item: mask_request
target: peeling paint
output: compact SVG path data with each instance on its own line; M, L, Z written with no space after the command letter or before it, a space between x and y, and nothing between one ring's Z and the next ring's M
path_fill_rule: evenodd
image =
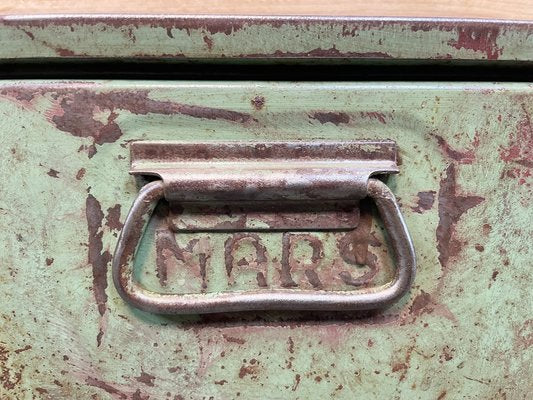
M462 215L470 209L482 203L485 199L481 196L461 195L458 194L457 185L456 168L454 164L450 164L445 171L445 175L441 180L438 198L439 210L439 224L436 232L437 242L437 247L439 254L439 261L444 269L446 268L450 259L458 255L461 251L463 243L455 234L455 227Z
M99 202L93 195L89 194L86 200L86 216L89 234L88 249L88 261L92 268L93 282L93 288L92 288L97 305L100 317L103 317L107 309L106 305L108 296L106 292L107 286L107 275L108 265L111 260L111 253L107 250L103 250L102 237L103 239L102 223L104 216ZM103 325L101 319L99 331L97 337L97 344L100 346L104 331Z
M485 53L487 59L492 60L497 60L501 54L503 50L496 44L500 31L499 27L492 27L487 26L483 27L464 27L458 28L458 36L457 40L451 40L448 44L457 49L469 49L478 52Z

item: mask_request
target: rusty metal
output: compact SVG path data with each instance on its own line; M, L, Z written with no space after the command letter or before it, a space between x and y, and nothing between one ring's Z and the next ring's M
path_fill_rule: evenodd
M397 173L396 158L396 144L392 141L354 141L338 142L334 141L294 142L215 142L208 143L170 142L140 142L131 143L131 173L135 175L147 175L159 177L164 182L165 197L168 201L181 202L226 201L314 201L327 200L342 201L359 199L365 196L367 180L371 175Z
M397 300L410 288L416 269L414 248L395 197L383 182L369 177L377 174L399 172L396 163L396 144L391 141L354 141L350 142L269 142L258 143L227 142L221 143L137 142L131 144L131 173L138 175L155 175L162 179L147 184L142 188L127 217L119 239L113 260L113 277L116 288L123 299L142 310L164 314L189 314L261 310L365 310L385 307ZM367 288L357 291L317 291L285 289L209 294L162 294L149 291L133 279L133 259L148 220L158 201L164 198L172 202L246 201L279 203L276 213L283 215L283 203L293 201L357 201L367 195L375 201L388 233L398 266L393 281L380 287ZM297 229L315 230L323 227L295 225ZM320 278L316 274L308 277L312 283ZM259 285L268 286L263 275ZM276 229L288 230L285 225ZM271 230L269 226L260 230Z
M291 400L317 398L454 399L528 399L532 373L531 262L533 258L531 208L533 177L533 91L530 83L446 82L288 82L181 81L5 80L0 83L1 140L0 231L0 399L169 399L176 400L282 398ZM362 138L397 141L400 172L385 180L397 198L416 249L418 270L414 284L401 300L384 309L367 312L259 312L172 316L142 312L123 301L111 283L111 257L128 210L139 190L129 173L129 144L134 140L199 141L353 140ZM388 282L394 275L390 248L370 202L359 203L360 214L354 231L277 233L259 232L185 232L168 224L185 213L162 201L153 214L135 258L134 277L151 291L169 293L249 290L266 283L294 289L331 290L341 287L339 276L343 271L353 271L346 281L364 287ZM416 44L421 55L435 44L433 29ZM506 31L498 40L527 41L518 31ZM57 42L70 33L70 27L56 30ZM275 262L275 274L258 275ZM0 35L7 47L20 43ZM398 36L384 34L384 43ZM328 49L331 43L314 44ZM81 35L81 26L71 28ZM31 32L39 39L37 26ZM30 53L30 46L18 49Z
M0 48L0 58L6 60L45 59L100 59L104 58L177 60L192 59L231 59L240 62L249 62L253 60L378 60L443 60L447 62L460 60L489 61L501 60L516 61L532 61L533 47L533 23L526 21L512 21L424 18L379 18L308 16L229 16L71 15L49 16L5 16L0 18L0 35L5 45ZM261 36L261 40L251 39Z

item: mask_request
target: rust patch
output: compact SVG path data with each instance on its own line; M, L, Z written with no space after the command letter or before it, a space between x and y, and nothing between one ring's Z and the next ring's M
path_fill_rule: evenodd
M116 205L112 207L107 209L106 224L110 229L117 230L121 230L123 226L124 225L120 222L121 206L120 204L116 204Z
M258 272L256 276L257 283L259 287L267 287L268 285L266 278L263 272Z
M360 203L360 218L358 226L356 228L342 236L336 241L340 256L345 263L352 265L367 265L370 269L361 276L357 278L353 278L350 272L346 270L340 271L339 276L345 284L353 286L361 286L370 283L376 275L379 269L376 256L368 251L369 245L382 245L372 235L371 231L373 218L371 204L369 200L362 200Z
M463 49L471 50L478 52L485 53L488 60L497 60L502 53L502 49L498 47L496 42L500 31L499 26L495 26L473 25L475 26L458 27L457 32L458 36L457 40L452 40L448 42L448 44L458 50Z
M31 345L27 345L22 348L14 350L14 353L18 354L22 352L27 351L32 349L32 346Z
M33 41L35 38L34 34L32 32L22 29L23 32Z
M446 268L450 258L457 256L460 252L463 244L459 239L455 238L455 227L463 213L483 202L485 198L478 196L462 196L457 193L456 172L455 165L451 163L446 170L445 176L440 180L440 188L438 198L438 205L439 223L436 231L437 247L439 254L439 261L443 268Z
M45 261L47 266L51 266L53 264L54 260L54 258L46 258L46 260Z
M79 137L91 137L95 144L113 143L120 138L122 134L119 126L115 121L118 115L114 110L124 104L124 98L110 93L108 94L97 94L93 92L85 90L81 90L73 92L63 90L58 92L57 94L62 112L56 112L50 117L57 129ZM107 121L105 122L95 119L94 113L97 111L103 111L108 109ZM122 98L122 103L112 103L112 97L116 100Z
M409 366L405 363L394 363L392 366L391 370L394 374L394 372L402 371L402 374L400 378L400 381L404 379L405 377L405 371L407 371L408 367Z
M320 288L322 287L322 283L319 278L318 275L315 270L311 269L306 269L305 271L305 275L307 278L310 284L315 288Z
M254 233L236 233L226 240L224 244L224 256L225 266L229 284L231 285L235 283L235 278L236 272L233 270L250 269L257 269L258 271L256 277L259 286L267 286L266 278L267 274L267 249L261 242L260 237ZM235 262L235 254L241 243L246 241L248 241L254 248L256 256L250 260L243 258Z
M208 49L211 50L212 50L213 44L213 39L206 35L204 35L203 38L204 43L206 44Z
M417 195L417 204L415 207L411 207L411 209L415 212L420 214L432 208L434 203L436 191L430 190L432 191L427 191L419 192Z
M295 381L293 385L291 390L294 391L296 391L300 383L301 379L301 378L300 374L296 374L295 377Z
M500 148L500 158L505 162L511 162L529 168L533 168L533 130L530 117L525 108L524 104L521 105L524 111L524 117L518 124L516 132L511 133L509 136L509 146Z
M9 351L0 345L0 382L2 383L2 387L7 390L12 390L21 382L22 378L22 373L24 369L24 366L21 366L19 370L13 371L9 361Z
M141 389L137 389L132 395L132 400L149 400L150 396L148 395L143 395L140 390Z
M85 168L80 168L82 169L79 169L76 175L76 180L80 180L85 176L86 170Z
M257 96L251 100L251 103L254 108L258 111L262 109L264 107L265 103L265 98L262 96Z
M441 363L445 362L450 361L454 358L453 353L454 355L455 350L454 348L450 348L447 344L442 350L442 352L439 358L440 359L439 362Z
M121 399L127 399L128 395L111 385L101 380L97 379L93 377L87 377L85 381L88 385L99 388L110 394L115 395L116 395Z
M166 261L167 257L165 253L165 249L169 251L179 260L184 261L182 253L175 243L175 239L172 236L171 232L165 229L156 231L156 269L157 267L156 276L158 277L160 285L164 287L167 285L168 275L168 269Z
M288 345L288 352L291 354L295 353L294 352L294 342L292 338L292 337L289 336L287 341Z
M479 147L480 143L480 134L476 131L474 138L469 149L460 151L454 149L448 144L444 138L438 135L435 135L438 144L442 151L445 155L453 160L458 162L461 164L472 164L475 159L475 150Z
M390 54L383 52L344 52L340 51L335 46L325 49L321 48L317 48L304 52L294 52L278 50L272 53L264 54L266 53L239 54L236 58L324 58L328 59L345 58L377 59L385 59L394 58Z
M410 364L411 354L414 348L414 346L412 346L407 349L406 353L405 358L403 361L399 361L392 364L391 369L393 373L399 372L400 374L399 381L401 381L405 380Z
M347 124L350 122L350 118L348 114L341 112L315 112L309 115L309 118L317 120L322 124L331 123L337 126L341 124Z
M59 178L58 173L59 175L59 171L58 171L54 169L49 169L49 171L47 173L48 176L55 178Z
M72 31L81 27L102 24L106 27L111 27L123 30L142 27L159 28L166 29L167 36L173 38L172 30L184 30L190 35L194 31L206 32L212 35L219 33L227 35L231 35L239 30L265 26L276 29L283 26L306 27L321 26L338 29L342 36L356 37L360 31L375 30L381 31L389 27L396 26L414 31L444 31L449 32L457 29L458 23L447 21L401 21L363 20L356 21L348 19L342 20L336 17L322 17L316 20L310 20L306 18L278 17L230 17L224 16L213 18L162 17L156 16L105 16L105 18L95 18L83 16L70 16L51 21L44 19L2 19L2 24L20 29L37 28L43 29L51 25L68 27ZM487 22L475 23L470 21L466 24L460 24L479 30L487 26ZM498 25L509 25L499 22Z
M441 23L433 22L412 22L412 25L410 27L411 31L416 32L420 31L427 32L434 30L445 31L450 31L454 29L455 27L454 25L446 23L446 22Z
M420 315L424 310L432 301L431 296L430 294L423 291L422 290L421 294L417 295L414 300L410 308L410 313L416 316Z
M65 88L43 85L33 91L42 95L50 93L56 103L46 114L50 122L54 124L57 129L77 137L92 138L94 144L88 147L90 157L96 152L95 145L115 142L123 135L117 121L119 110L125 110L137 115L155 114L168 115L180 114L195 118L215 120L224 120L236 123L247 123L256 121L250 114L219 108L205 107L168 101L153 100L149 98L149 90L113 91L99 93L80 87ZM26 103L36 95L28 96L28 90L23 87L14 87L4 94Z
M521 185L525 184L533 175L531 171L533 167L533 129L530 116L524 104L521 104L525 116L519 121L515 132L510 133L507 147L500 146L499 153L500 159L506 163L515 165L517 168L507 169L502 173L502 177L506 177L518 179L518 183Z
M282 236L282 252L280 278L282 287L295 287L305 283L303 281L295 282L292 274L299 271L304 273L303 274L312 287L317 288L321 288L322 284L316 272L316 270L324 256L323 245L319 239L309 234L293 234L285 232ZM307 242L312 251L309 264L301 260L295 260L293 257L293 245L296 240Z
M64 57L72 57L77 55L75 52L69 49L65 48L57 47L59 48L54 48L54 49L59 56Z
M178 260L185 264L187 271L191 271L196 278L202 278L201 290L205 291L208 285L207 278L207 265L211 255L209 251L210 246L206 245L206 239L192 239L183 247L178 245L172 232L165 228L156 230L156 259L157 275L161 286L166 286L168 277L168 266L169 256L172 255ZM194 262L195 247L198 247L198 262Z
M409 312L415 319L420 316L424 314L434 314L439 315L455 323L457 322L455 315L443 304L437 303L429 293L421 291L421 293L415 297L410 307Z
M360 214L359 223L356 228L346 234L339 239L337 245L340 254L343 260L348 263L354 265L360 264L365 264L367 261L368 247L371 239L372 215L372 210L370 202L367 200L362 200L360 203Z
M380 112L361 112L361 117L371 119L375 119L379 121L380 123L385 124L386 124L386 115Z
M235 343L241 345L245 344L246 342L244 339L223 334L224 335L222 335L225 340L230 343Z
M103 251L103 246L102 237L103 239L102 223L104 216L99 202L93 195L89 194L86 200L86 216L89 234L88 239L88 263L92 266L93 282L93 292L98 307L98 311L100 315L100 330L97 337L97 344L99 347L104 333L102 319L106 311L107 293L106 295L108 263L111 261L112 256L108 250Z
M239 371L238 377L242 379L249 375L252 380L256 380L259 367L258 367L257 363L255 363L251 364L252 360L251 360L249 365L242 365Z
M219 19L214 18L204 19L196 19L176 17L130 17L126 18L109 16L104 20L77 16L54 20L54 25L59 26L64 25L71 28L86 25L105 24L106 26L131 31L140 27L162 28L166 30L166 35L170 38L174 38L172 30L184 30L190 35L192 30L197 30L202 32L206 32L212 35L218 33L229 35L251 25L261 25L266 23L262 21L257 21L247 18L240 18L228 20L227 18ZM6 20L5 24L20 27L43 28L49 24L41 20L28 20L20 22ZM281 25L281 21L274 20L270 25L275 26ZM286 23L292 23L288 19Z
M8 87L0 90L0 97L4 98L11 101L16 104L24 108L29 110L33 109L32 101L34 100L36 93L32 90L24 90L24 88L16 87Z
M137 377L134 377L135 380L148 386L154 387L155 376L152 375L145 372L141 370L141 374Z

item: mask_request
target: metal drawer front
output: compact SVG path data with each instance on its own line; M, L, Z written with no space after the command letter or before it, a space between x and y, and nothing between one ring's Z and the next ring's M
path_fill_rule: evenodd
M214 399L285 398L289 399L374 397L387 398L497 398L511 392L515 398L526 397L531 339L529 272L532 264L531 190L533 89L527 84L435 83L347 83L82 81L78 82L2 81L0 85L1 138L0 235L0 290L2 294L0 341L0 393L2 398L87 398ZM416 249L419 270L410 293L386 310L362 313L265 312L180 316L164 316L137 310L122 300L111 282L111 258L127 212L141 184L128 174L131 142L136 141L324 141L393 140L398 145L400 174L388 177L387 183L398 199ZM160 293L221 292L229 287L224 267L226 232L213 233L208 246L205 233L162 230L160 222L168 219L178 227L185 212L160 205L148 227L135 261L134 275L144 286ZM324 264L351 269L361 285L378 285L391 281L394 265L383 227L370 203L362 203L356 232L342 242L342 236L323 231L301 240L290 256L299 269L293 280L303 289L315 289L302 268L313 260L313 243L322 242ZM247 276L249 263L262 263L261 248L250 238L231 254L238 272L232 285L242 291L257 285L256 274ZM284 246L279 236L261 236L271 270L268 282L274 281ZM321 278L328 289L344 283L333 275ZM204 276L198 267L203 261L207 272Z

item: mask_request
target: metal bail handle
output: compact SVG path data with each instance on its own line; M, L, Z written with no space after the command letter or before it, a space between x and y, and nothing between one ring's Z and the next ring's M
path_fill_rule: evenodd
M133 274L133 261L147 224L155 207L160 200L167 197L168 186L177 187L175 182L165 182L165 177L171 176L167 172L163 172L163 180L156 180L142 187L128 214L118 241L113 260L112 270L115 287L122 298L131 305L145 311L163 314L193 314L261 310L365 310L382 308L396 301L410 289L416 270L415 254L412 242L398 204L391 190L380 180L356 174L355 182L359 185L364 178L364 189L358 188L356 193L360 198L368 196L374 200L387 232L397 265L394 279L389 283L376 287L345 291L338 291L283 289L265 289L242 292L207 293L187 294L164 294L148 290L135 280ZM206 186L197 189L200 196L218 196L221 192L217 190L213 193L209 191L211 182L207 179L201 182ZM284 194L293 195L296 190L301 190L301 180L297 177L292 180L297 184L292 192L288 189ZM305 170L306 163L298 162L298 168L288 173ZM226 185L231 188L233 176L226 176ZM245 143L239 150L242 155L250 145ZM160 173L163 169L160 163L152 168ZM257 166L254 161L255 168L267 168L269 163ZM132 149L132 171L136 158ZM354 193L349 191L334 191L336 195L344 193ZM347 178L341 173L336 175L342 181ZM174 170L176 166L164 165L165 168ZM309 165L316 166L316 159L312 159ZM221 166L228 167L227 160L223 160ZM176 199L179 194L173 193L172 199ZM179 181L182 171L174 179ZM195 193L188 193L184 195L194 197ZM221 195L229 196L226 189ZM248 165L239 160L238 163L244 166ZM339 167L334 163L329 168ZM275 181L266 181L275 186ZM347 168L343 163L342 172ZM185 161L179 160L180 166ZM304 161L309 162L309 156ZM186 183L189 178L183 178Z

